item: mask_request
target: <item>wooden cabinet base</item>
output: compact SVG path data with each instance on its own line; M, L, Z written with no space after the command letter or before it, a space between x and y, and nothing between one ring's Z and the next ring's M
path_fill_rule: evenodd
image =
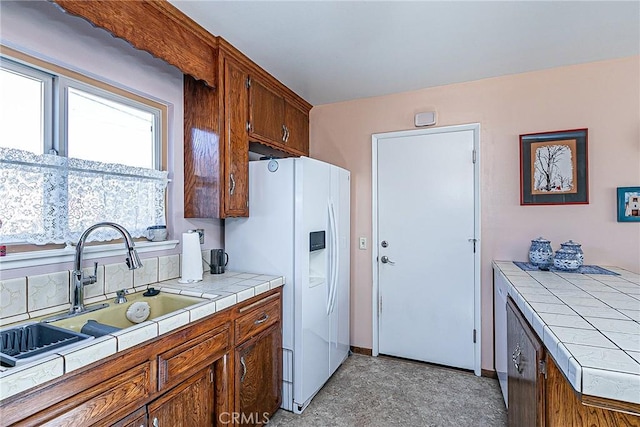
M258 296L160 337L111 356L0 402L0 426L116 426L120 427L159 426L228 426L234 414L243 412L240 402L252 402L250 410L273 413L278 408L281 397L282 370L281 335L281 287ZM249 383L253 394L246 394L248 400L238 400L238 394L245 396L240 386L236 391L236 383L246 388ZM234 376L240 369L241 359L249 369L242 381ZM243 331L243 342L236 342L236 329ZM248 321L253 327L241 329ZM259 424L265 423L261 417Z
M587 396L580 396L568 381L557 366L550 354L546 353L536 334L523 316L510 296L507 302L508 359L509 426L514 427L532 426L545 427L640 427L640 405ZM541 366L545 367L546 374L542 373Z
M508 374L508 400L509 404L508 423L510 427L544 427L544 395L545 387L544 378L539 368L545 352L542 344L528 324L512 300L508 298L507 307L507 333L509 357Z
M149 423L152 426L182 427L203 426L213 426L215 421L211 403L214 401L214 377L212 368L207 368L183 382L179 386L155 401L148 405Z
M546 427L578 427L587 426L610 427L635 427L640 426L640 416L600 407L586 405L580 400L551 357L547 355L546 405ZM602 399L600 404L606 404L606 399ZM636 412L640 408L635 408Z

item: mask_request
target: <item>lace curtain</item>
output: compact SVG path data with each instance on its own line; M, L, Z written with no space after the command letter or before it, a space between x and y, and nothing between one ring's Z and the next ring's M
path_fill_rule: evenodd
M38 155L27 151L0 147L0 234L0 243L25 242L35 244L60 243L75 243L86 228L98 222L109 221L117 223L125 227L133 237L144 237L147 226L165 224L165 194L167 183L167 172L150 169L69 158L48 154ZM119 233L109 228L99 228L90 234L88 241L106 241L122 237Z

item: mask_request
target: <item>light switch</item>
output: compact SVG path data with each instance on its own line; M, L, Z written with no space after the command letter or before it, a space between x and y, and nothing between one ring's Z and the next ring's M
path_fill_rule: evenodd
M362 250L366 250L367 246L367 241L366 237L360 237L359 240L359 249Z

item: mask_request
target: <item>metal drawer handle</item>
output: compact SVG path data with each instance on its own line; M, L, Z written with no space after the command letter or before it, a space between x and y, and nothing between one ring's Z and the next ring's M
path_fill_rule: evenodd
M235 190L236 184L233 173L231 173L230 176L230 182L231 180L230 189L230 195L233 195Z
M513 353L512 354L512 361L518 373L522 373L523 368L522 367L522 352L519 344L517 344L515 349Z
M254 322L255 326L256 325L266 322L269 317L269 315L265 313L264 313L262 317Z
M247 369L245 361L243 355L240 359L240 362L242 366L243 370L240 381L241 383L244 381L247 371Z
M153 427L159 427L159 425L158 418L156 417L154 417L153 422Z

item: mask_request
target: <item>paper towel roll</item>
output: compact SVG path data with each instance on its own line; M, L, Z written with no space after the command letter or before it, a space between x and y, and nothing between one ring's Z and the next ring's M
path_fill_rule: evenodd
M182 271L180 283L191 283L201 281L203 277L203 269L201 255L199 236L198 232L188 232L182 234Z

